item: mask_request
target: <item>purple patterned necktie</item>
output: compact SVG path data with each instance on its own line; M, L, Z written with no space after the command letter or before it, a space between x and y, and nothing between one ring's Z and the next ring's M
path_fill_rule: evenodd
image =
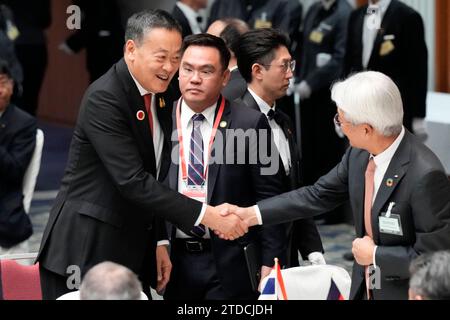
M201 127L202 123L205 118L202 114L195 114L192 118L193 127L192 130L190 144L190 150L188 170L188 186L202 186L205 184L204 169L204 159L203 155L204 149L203 140L201 132ZM206 230L204 225L201 224L197 226L194 226L191 232L194 236L199 237L204 237Z

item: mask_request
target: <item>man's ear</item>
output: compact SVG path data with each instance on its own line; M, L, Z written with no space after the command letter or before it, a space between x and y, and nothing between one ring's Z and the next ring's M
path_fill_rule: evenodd
M134 61L135 58L136 44L134 41L135 40L128 40L125 45L125 55L130 61Z
M228 83L230 79L231 73L229 69L228 68L224 71L223 76L222 86L225 87Z
M262 66L259 64L258 63L254 63L252 66L252 79L256 79L261 80L263 79L262 70Z

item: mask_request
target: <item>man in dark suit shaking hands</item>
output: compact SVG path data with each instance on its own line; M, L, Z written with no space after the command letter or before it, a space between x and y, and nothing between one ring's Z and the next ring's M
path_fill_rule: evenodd
M399 90L390 78L379 72L364 72L355 75L342 82L335 84L332 90L332 98L338 106L335 122L348 138L351 145L338 165L314 184L279 196L259 202L257 206L244 209L237 212L250 224L270 224L314 216L334 208L349 199L354 216L356 236L352 249L355 259L352 275L352 283L350 295L351 299L408 299L409 263L421 253L450 249L450 183L440 162L434 154L403 126L403 107Z
M38 258L44 299L53 299L77 286L69 286L67 270L80 270L82 276L93 265L106 260L122 264L138 274L147 292L153 258L148 256L155 248L151 230L155 216L167 219L186 232L201 223L213 229L221 228L233 238L246 232L245 226L235 229L241 223L236 216L231 220L220 220L219 210L184 196L163 186L157 181L165 178L170 162L171 104L162 94L167 88L179 65L181 44L181 30L177 22L165 11L156 10L137 13L130 18L127 25L124 58L88 88L82 101L79 116L71 145L68 163L58 196L53 207L44 233Z

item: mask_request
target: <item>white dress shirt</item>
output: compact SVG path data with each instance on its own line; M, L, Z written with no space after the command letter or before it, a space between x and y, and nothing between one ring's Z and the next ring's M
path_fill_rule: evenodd
M291 166L291 157L288 140L284 133L282 129L276 122L274 119L268 120L273 133L274 139L275 144L281 157L286 174L289 175ZM253 91L249 87L248 90L255 100L256 101L261 112L267 116L267 114L272 108L275 112L276 104L272 107L270 106Z
M163 146L164 134L162 130L157 116L155 100L156 100L155 95L143 88L130 72L130 76L131 75L142 97L142 109L145 109L144 95L148 94L152 94L152 99L151 108L153 123L153 141L155 156L156 165L157 173L156 179L159 175L161 164L161 158ZM145 121L149 121L146 118Z
M193 125L192 117L196 114L183 100L181 104L181 114L180 116L181 128L183 139L184 156L186 163L188 167L190 151L190 144ZM203 159L205 166L205 170L209 159L209 143L214 123L215 112L218 105L214 104L203 111L202 113L205 118L202 123L200 128L203 140ZM185 184L182 180L182 171L180 166L178 173L178 190L181 194L185 189ZM177 228L176 237L179 238L192 238L192 235L188 235ZM203 217L206 210L206 205L204 204L200 215L195 224L195 225L199 225ZM205 238L209 238L209 229L206 228ZM208 178L206 175L205 180L205 186L208 186ZM181 159L180 157L179 165L181 166Z
M197 34L202 33L203 26L197 21L197 17L201 17L201 15L197 12L187 5L178 1L176 4L178 7L183 13L187 19L193 34ZM202 18L204 21L203 17Z
M363 51L362 62L364 69L366 69L369 63L372 53L374 45L379 29L372 26L372 28L369 28L370 23L367 22L370 16L366 14L364 20L362 38L363 47ZM388 8L392 0L380 0L377 4L373 4L373 0L369 0L369 9L373 8L373 9L377 10L375 14L377 14L380 22L381 23Z
M404 136L405 134L405 130L403 127L400 134L392 144L384 151L376 156L371 155L370 157L373 157L376 167L374 174L374 191L373 195L372 204L373 204L376 198L377 194L382 182L389 165Z

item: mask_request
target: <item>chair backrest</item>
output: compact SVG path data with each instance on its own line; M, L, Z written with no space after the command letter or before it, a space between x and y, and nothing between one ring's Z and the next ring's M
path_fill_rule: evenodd
M23 185L23 192L24 198L23 203L25 212L29 212L30 207L35 187L38 174L40 169L42 153L44 142L44 135L42 129L37 129L36 138L36 143L34 151L29 165L24 176Z
M39 272L39 265L37 264L29 266L26 266L19 264L14 260L0 260L0 300L42 300L42 296Z

